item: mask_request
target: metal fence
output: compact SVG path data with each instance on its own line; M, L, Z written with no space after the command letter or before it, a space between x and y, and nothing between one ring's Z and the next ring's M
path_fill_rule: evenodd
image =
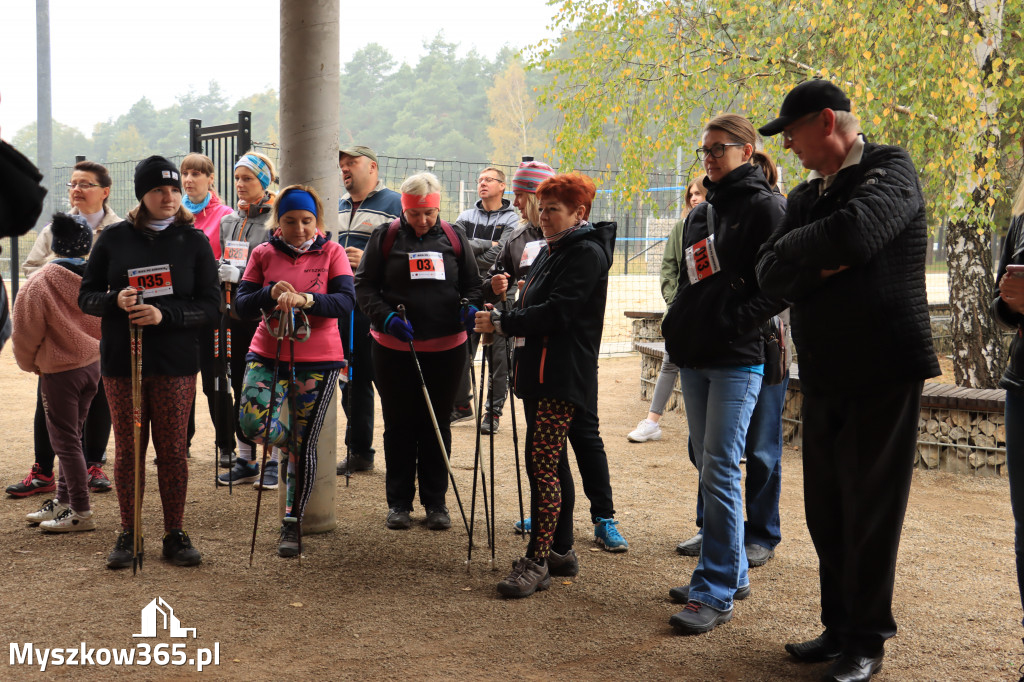
M592 220L615 221L618 227L606 312L602 348L604 352L630 351L630 326L622 313L633 310L656 311L665 307L660 295L660 270L665 238L679 217L682 198L691 168L682 175L669 171L649 174L645 196L626 201L619 200L608 190L599 190L592 209ZM407 176L426 170L436 174L444 188L441 217L451 221L476 201L476 179L483 168L491 164L505 171L510 186L515 167L507 165L422 158L393 157L382 155L378 157L380 176L389 187L397 188ZM114 180L109 202L114 211L123 217L137 202L134 195L133 176L137 159L104 163ZM56 210L67 210L69 206L64 186L70 178L72 166L55 167L51 176ZM10 261L11 250L5 246L4 260L0 264L3 277L12 280L12 290L17 286L18 269ZM581 169L606 187L611 185L617 171ZM35 231L19 239L18 249L19 261L23 261L36 237ZM251 147L277 162L277 146L254 142ZM941 263L945 250L938 246L933 253ZM184 158L182 154L168 157L177 164Z

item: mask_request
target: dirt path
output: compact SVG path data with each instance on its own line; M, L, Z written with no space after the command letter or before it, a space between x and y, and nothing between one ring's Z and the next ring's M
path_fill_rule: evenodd
M44 647L135 647L141 609L158 595L172 605L183 626L198 628L196 640L149 640L187 643L189 651L219 643L220 665L206 669L204 678L240 680L275 679L429 680L560 679L815 680L823 668L792 663L781 644L819 633L816 559L805 527L799 451L786 449L781 509L784 540L773 561L751 571L753 595L737 605L734 620L705 636L674 636L667 619L677 609L666 598L667 588L686 583L697 559L676 556L674 544L692 534L696 476L684 453L685 419L673 413L663 419L665 437L659 443L629 444L624 436L647 411L637 397L638 358L602 360L600 410L622 532L630 542L630 552L616 556L595 548L584 497L577 499L576 530L582 570L578 578L555 582L549 591L521 601L499 600L493 587L524 548L510 526L518 515L509 426L504 422L498 440L497 567L491 571L481 532L471 568L467 571L465 530L434 533L419 525L404 533L384 529L383 457L375 472L337 481L337 530L306 539L303 564L276 558L276 521L265 514L253 569L246 568L255 490L212 490L211 428L200 418L186 513L186 528L205 559L198 569L173 568L159 559L159 501L152 488L143 507L150 538L144 570L137 576L103 567L118 530L115 494L93 497L99 530L68 536L45 536L22 519L45 499L0 500L0 641ZM880 680L1016 680L1016 667L1024 661L1014 568L1012 526L1006 482L919 471L915 477L898 569L896 608L901 633L890 643ZM6 397L0 444L0 480L5 485L23 476L32 462L31 431L35 378L17 371L8 349L0 358L0 377ZM474 432L468 424L454 427L458 487L468 504ZM64 666L33 677L106 679L123 672L120 668ZM151 665L130 670L140 679L194 679L193 668ZM0 677L11 679L29 672L28 666L9 666Z

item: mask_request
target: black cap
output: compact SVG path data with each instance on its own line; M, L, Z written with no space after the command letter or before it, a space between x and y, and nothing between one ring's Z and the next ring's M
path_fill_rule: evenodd
M140 201L145 194L154 188L167 185L175 187L180 191L182 187L179 173L177 167L165 157L153 155L140 162L136 166L134 175L135 195Z
M784 127L806 115L827 109L850 112L852 104L839 87L827 80L815 79L798 84L786 96L779 111L779 116L759 129L761 136L772 136L781 132Z

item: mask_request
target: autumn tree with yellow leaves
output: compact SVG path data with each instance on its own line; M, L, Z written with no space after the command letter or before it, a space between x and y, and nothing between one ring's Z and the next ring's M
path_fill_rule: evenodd
M622 150L622 167L613 187L624 197L641 196L649 170L671 164L677 147L696 148L701 122L722 111L740 112L759 124L774 117L786 92L800 81L816 77L830 79L847 92L869 140L906 147L919 168L933 228L945 223L956 381L960 386L991 387L998 380L1003 362L995 324L987 312L994 285L991 252L995 206L1004 201L1016 178L1003 177L1007 156L1020 154L1024 91L1020 78L1024 67L1024 3L1014 0L823 0L813 3L790 0L612 0L561 0L553 23L562 35L529 53L532 66L551 72L552 80L540 98L541 104L555 107L565 118L554 143L564 165L593 165L597 148L616 138ZM775 137L765 145L794 180L805 173Z

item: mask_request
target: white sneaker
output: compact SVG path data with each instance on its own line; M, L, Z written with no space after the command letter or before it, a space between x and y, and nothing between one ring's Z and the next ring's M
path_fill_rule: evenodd
M69 508L68 505L60 503L55 499L51 499L44 503L38 511L27 513L26 518L30 523L37 524L57 518L63 511Z
M651 440L658 441L662 435L662 431L657 423L645 418L639 422L636 429L629 433L627 437L629 441L639 443Z
M93 517L93 513L91 510L86 512L78 513L68 507L55 519L44 521L40 523L40 529L49 532L69 532L94 530L96 526Z

